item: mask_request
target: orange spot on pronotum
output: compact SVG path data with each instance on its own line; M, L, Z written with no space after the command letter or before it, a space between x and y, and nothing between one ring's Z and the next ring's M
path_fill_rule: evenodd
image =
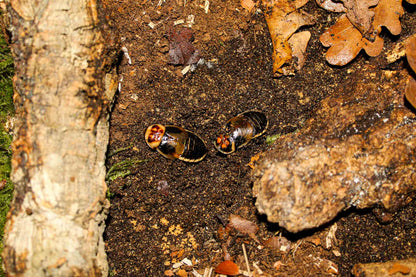
M147 139L149 143L153 142L158 141L161 139L163 133L163 129L160 126L156 125L152 127L149 134L148 139Z

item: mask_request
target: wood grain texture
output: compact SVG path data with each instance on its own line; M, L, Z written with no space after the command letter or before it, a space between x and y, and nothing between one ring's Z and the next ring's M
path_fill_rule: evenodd
M16 117L12 164L12 179L15 185L15 195L5 231L5 249L3 254L6 270L10 276L107 276L108 270L102 235L105 226L104 222L109 204L106 199L105 168L105 156L108 140L108 118L110 106L116 87L115 74L112 65L116 55L114 40L107 31L107 27L101 16L99 8L94 0L33 1L29 0L13 0L7 4L11 20L12 48L15 59L16 74L14 78Z

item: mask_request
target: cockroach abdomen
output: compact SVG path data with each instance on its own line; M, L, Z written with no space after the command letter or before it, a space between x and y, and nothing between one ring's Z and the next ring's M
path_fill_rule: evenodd
M255 134L253 134L253 138L262 135L267 130L268 124L268 120L265 114L261 112L255 111L250 111L239 114L249 119L255 131Z
M188 136L185 142L185 147L184 152L180 155L179 159L184 161L191 162L198 162L202 160L206 155L208 151L205 144L201 138L195 134L189 131L187 131Z

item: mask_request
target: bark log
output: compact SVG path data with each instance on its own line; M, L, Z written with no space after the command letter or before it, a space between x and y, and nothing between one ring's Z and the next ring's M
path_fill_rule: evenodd
M61 0L57 1L9 0L8 7L12 37L12 50L15 58L14 97L16 112L14 131L12 166L12 179L15 185L15 194L5 231L3 259L8 276L107 276L108 270L102 235L105 227L104 222L109 204L106 199L105 168L105 156L108 140L108 119L111 102L117 86L116 75L113 64L116 58L115 43L101 14L99 4L94 0Z

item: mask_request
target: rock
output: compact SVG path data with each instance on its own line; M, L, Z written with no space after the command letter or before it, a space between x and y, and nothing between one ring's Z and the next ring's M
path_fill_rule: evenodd
M253 191L259 212L266 214L269 221L278 223L289 231L294 232L317 227L333 219L339 212L354 207L361 209L379 204L387 210L393 210L409 202L409 193L416 191L416 175L415 169L416 157L416 117L404 104L404 88L406 72L396 72L394 77L379 76L357 72L345 86L323 101L315 116L308 120L303 129L283 136L259 160L253 174Z

